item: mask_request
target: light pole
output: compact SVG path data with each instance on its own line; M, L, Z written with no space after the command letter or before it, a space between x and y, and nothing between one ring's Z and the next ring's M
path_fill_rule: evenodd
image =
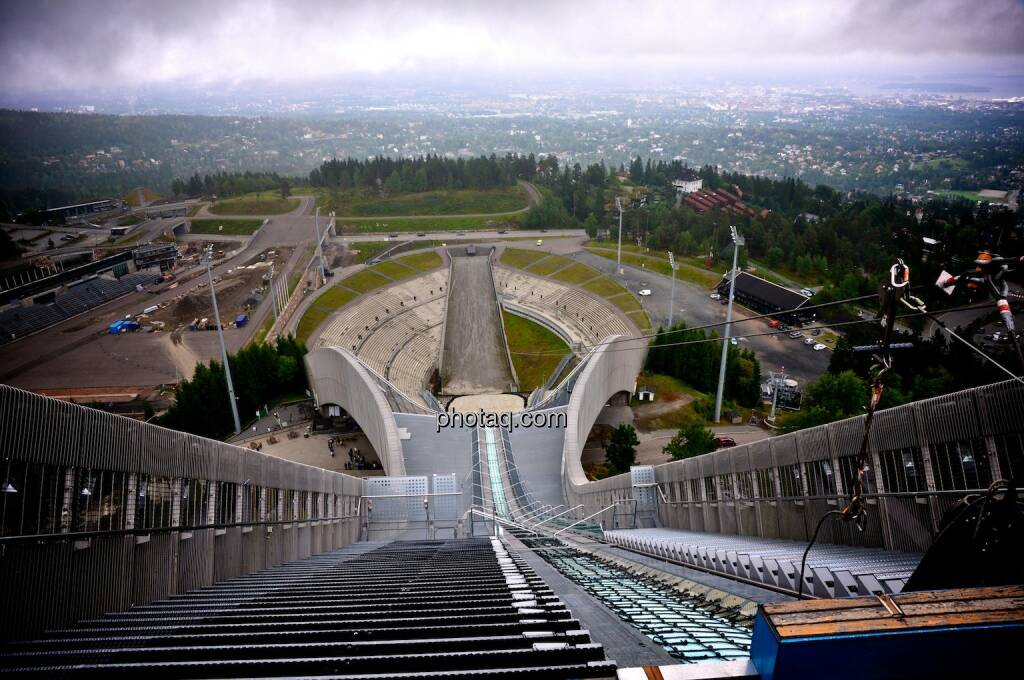
M327 278L323 258L323 253L321 243L321 237L318 224L320 208L318 206L315 213L314 227L315 235L315 245L317 249L318 257L321 273L323 283L326 283Z
M673 324L674 300L675 280L676 263L672 251L668 251L668 257L672 273L672 279L670 299L669 319L668 323L670 329Z
M618 248L617 249L617 267L616 267L618 275L622 275L623 271L621 267L621 251L622 237L623 215L623 209L621 199L620 197L616 197L616 206L619 212Z
M234 432L236 436L241 430L227 353L223 333L223 326L219 314L211 268L213 247L211 243L207 248L206 267L211 294L214 317L216 322L222 355L222 359L225 371L228 393L234 424Z
M723 397L728 348L730 343L735 283L737 277L738 257L739 248L745 244L744 239L738 233L734 226L730 226L731 235L734 245L734 250L732 270L732 278L730 283L727 310L727 316L720 365L720 372L715 405L714 420L715 424L720 420Z

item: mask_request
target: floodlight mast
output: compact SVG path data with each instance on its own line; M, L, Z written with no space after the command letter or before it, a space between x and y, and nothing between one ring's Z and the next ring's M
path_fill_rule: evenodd
M673 252L669 250L668 257L672 273L672 279L670 299L669 319L668 323L670 329L673 324L674 302L674 295L676 275L675 276L676 268L676 264Z
M615 201L619 214L618 246L617 249L617 265L616 267L617 275L621 276L623 272L621 265L622 225L623 227L623 207L620 197L616 197Z
M735 284L738 272L738 253L741 246L745 245L745 241L734 226L729 226L734 247L732 271L732 278L730 283L725 330L722 349L719 380L717 389L714 416L714 422L718 423L721 417L721 410L723 398L728 349L730 344Z
M223 332L222 324L219 314L211 268L213 245L208 245L206 253L206 268L211 295L214 317L217 327L226 379L228 393L234 424L234 433L239 434L241 430L237 406Z

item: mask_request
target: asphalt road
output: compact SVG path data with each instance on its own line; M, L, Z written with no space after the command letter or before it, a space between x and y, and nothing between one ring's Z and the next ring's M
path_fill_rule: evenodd
M763 375L784 366L787 374L804 384L820 376L827 368L830 358L829 350L815 352L800 341L783 335L755 337L740 342L740 346L754 350L760 362ZM623 264L624 276L615 276L615 262L581 250L571 256L612 276L634 293L646 288L653 292L650 296L639 298L654 327L668 326L671 278ZM692 326L725 322L726 306L709 298L709 291L688 282L676 280L673 322L683 321ZM746 334L763 333L770 330L765 320L756 320L740 323L734 323L754 313L734 305L733 336L741 337ZM723 327L716 330L721 335L725 333Z

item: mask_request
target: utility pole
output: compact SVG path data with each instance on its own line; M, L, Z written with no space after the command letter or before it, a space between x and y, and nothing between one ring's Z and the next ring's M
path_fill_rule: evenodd
M673 252L669 250L668 257L672 273L672 279L670 300L669 319L668 323L670 329L673 324L674 302L674 295L676 275L675 276L676 266Z
M321 237L318 224L320 210L318 206L315 215L314 227L315 235L315 243L317 250L322 279L323 283L326 283L327 279L323 258L323 253L321 243Z
M277 324L279 314L277 297L275 294L274 267L271 265L268 293L272 300L272 306L274 317L274 324Z
M619 212L619 225L618 238L617 261L617 272L620 277L623 273L621 265L621 251L622 237L623 215L623 209L621 199L620 197L616 197L616 206Z
M772 388L772 403L770 415L768 419L769 423L774 423L776 415L777 399L779 388L784 385L787 376L784 372L784 367L779 367L782 369L778 374L774 372L770 372L769 383Z
M227 385L228 393L234 424L234 433L239 434L241 430L227 353L223 333L222 323L219 314L211 269L213 245L209 245L207 249L206 266L212 301L214 317L216 321Z
M735 283L737 277L738 257L739 248L745 244L743 237L739 235L735 227L730 225L730 230L734 246L734 250L732 270L732 278L730 283L727 310L727 316L721 356L719 381L716 396L714 416L715 424L720 421L724 389L728 348L730 343Z

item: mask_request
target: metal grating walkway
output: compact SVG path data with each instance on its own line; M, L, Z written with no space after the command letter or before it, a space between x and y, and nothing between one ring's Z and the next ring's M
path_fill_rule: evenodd
M615 666L566 608L519 556L508 552L498 539L395 542L368 551L357 545L224 582L163 601L81 622L77 628L51 632L41 640L9 643L0 648L0 673L69 678L218 678L308 676L356 678L449 677L471 678L510 677L551 678L615 677Z
M694 532L672 529L642 529L607 531L604 538L615 545L650 555L777 589L795 593L798 589L798 574L806 542L711 533ZM811 549L805 568L803 592L820 597L845 597L899 592L921 559L919 553L901 553L875 549L819 543Z

